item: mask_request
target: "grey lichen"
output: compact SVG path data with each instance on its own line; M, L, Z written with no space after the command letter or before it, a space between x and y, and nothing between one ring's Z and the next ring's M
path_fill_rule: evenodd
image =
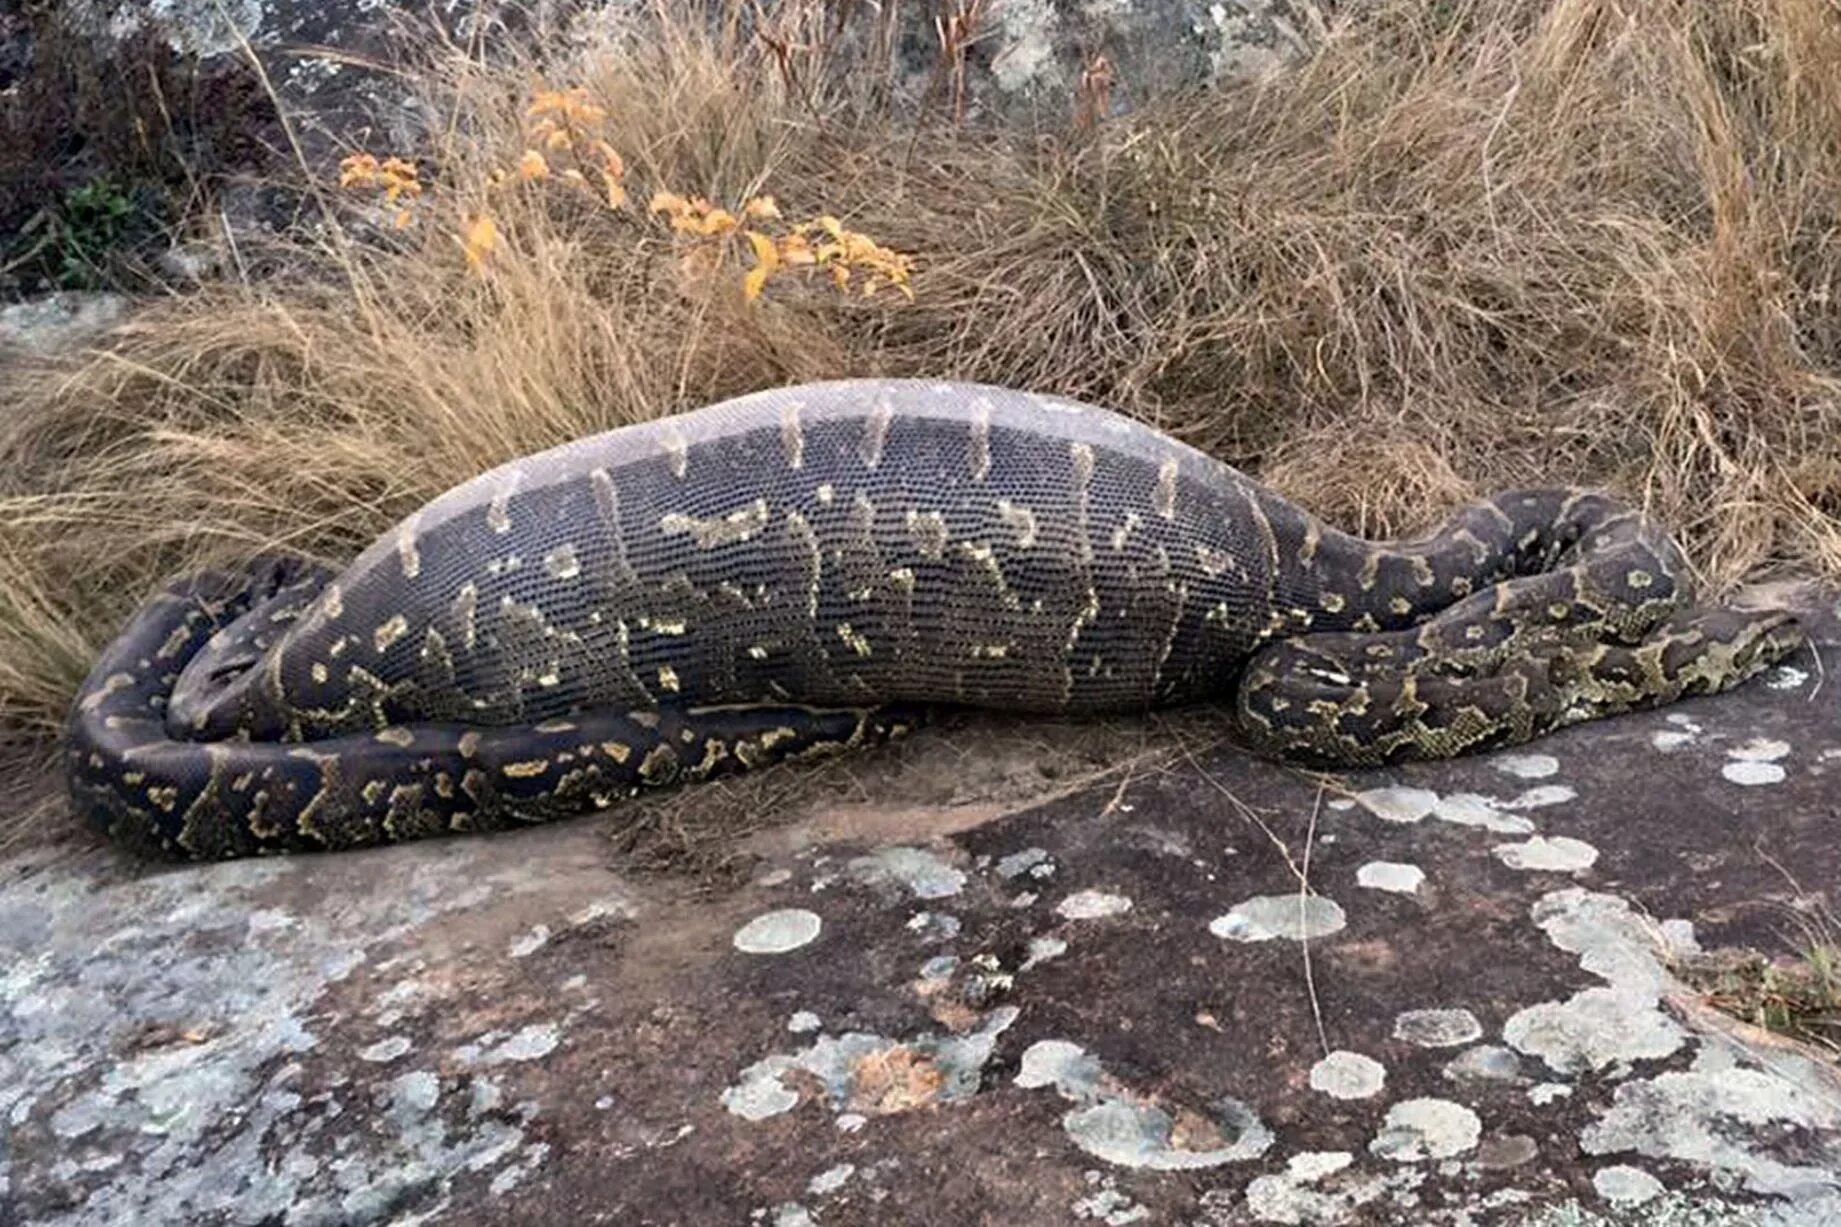
M1118 1166L1164 1171L1202 1169L1260 1157L1275 1141L1271 1132L1245 1104L1233 1099L1218 1100L1204 1113L1188 1113L1188 1127L1181 1126L1175 1113L1144 1095L1131 1092L1105 1073L1098 1059L1076 1043L1045 1039L1025 1050L1014 1084L1024 1088L1052 1087L1076 1105L1062 1116L1062 1126L1072 1141L1089 1154Z

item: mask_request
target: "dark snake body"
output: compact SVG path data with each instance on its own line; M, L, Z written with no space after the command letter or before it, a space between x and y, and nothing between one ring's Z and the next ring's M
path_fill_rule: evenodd
M1646 517L1594 492L1514 491L1465 509L1424 539L1375 544L1332 530L1226 465L1124 416L1063 400L976 385L863 381L781 388L597 435L501 467L454 488L396 526L339 573L285 559L178 581L147 602L97 664L75 700L68 744L71 793L98 825L140 848L193 857L344 847L549 819L605 806L638 789L842 749L896 733L931 703L1053 713L1123 712L1208 700L1232 702L1244 742L1269 756L1333 766L1452 755L1527 740L1567 723L1735 686L1802 642L1788 614L1695 607L1681 553Z

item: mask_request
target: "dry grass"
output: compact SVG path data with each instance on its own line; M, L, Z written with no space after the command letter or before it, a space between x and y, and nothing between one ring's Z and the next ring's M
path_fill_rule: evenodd
M901 127L762 42L681 24L545 67L550 82L585 85L605 107L636 206L616 211L581 194L481 186L521 151L527 69L485 69L458 52L432 55L426 90L443 112L421 155L429 191L408 231L369 223L333 185L290 248L238 255L292 271L155 305L94 353L52 366L15 364L0 398L0 724L31 739L56 727L90 653L162 572L274 542L342 558L425 499L487 465L578 435L776 382L866 372L964 377L1057 391L1125 408L1262 476L1345 526L1379 534L1421 527L1460 498L1511 482L1604 482L1646 502L1675 525L1716 587L1775 568L1841 573L1841 34L1830 0L1468 0L1386 0L1348 17L1299 72L1049 137L984 132L937 116ZM737 203L762 190L801 217L827 209L917 261L914 303L790 282L747 304L736 275L687 281L671 233L642 204L661 188ZM455 234L488 209L501 239L482 275L469 273Z

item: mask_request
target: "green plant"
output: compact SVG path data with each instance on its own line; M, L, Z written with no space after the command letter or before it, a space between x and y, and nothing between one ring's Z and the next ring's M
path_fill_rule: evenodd
M130 193L106 175L66 191L52 213L51 230L59 285L69 289L94 289L108 282L106 271L114 252L149 221Z

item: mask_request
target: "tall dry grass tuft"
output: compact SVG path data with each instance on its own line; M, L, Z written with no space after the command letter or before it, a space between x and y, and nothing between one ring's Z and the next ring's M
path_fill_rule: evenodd
M164 571L275 544L340 559L423 500L493 463L579 435L773 383L872 372L981 379L1088 397L1132 412L1259 474L1344 525L1379 535L1422 527L1461 498L1512 482L1603 482L1642 500L1680 529L1714 587L1785 566L1841 575L1841 31L1826 0L1451 0L1386 0L1343 15L1313 59L1283 77L1167 102L1112 123L1044 136L985 130L940 114L897 125L821 64L789 60L799 38L746 39L732 22L709 30L665 11L544 68L544 82L587 86L623 163L631 200L621 209L550 180L485 186L525 152L535 64L493 68L436 47L423 84L440 111L420 160L424 192L406 229L334 185L281 260L288 274L155 305L83 358L12 371L0 424L0 722L30 736L54 727L91 651ZM749 303L736 265L688 276L683 242L644 206L661 189L728 205L770 192L790 217L828 212L917 261L913 300L837 293L822 280L786 278ZM464 241L477 218L492 219L492 250L470 268Z

